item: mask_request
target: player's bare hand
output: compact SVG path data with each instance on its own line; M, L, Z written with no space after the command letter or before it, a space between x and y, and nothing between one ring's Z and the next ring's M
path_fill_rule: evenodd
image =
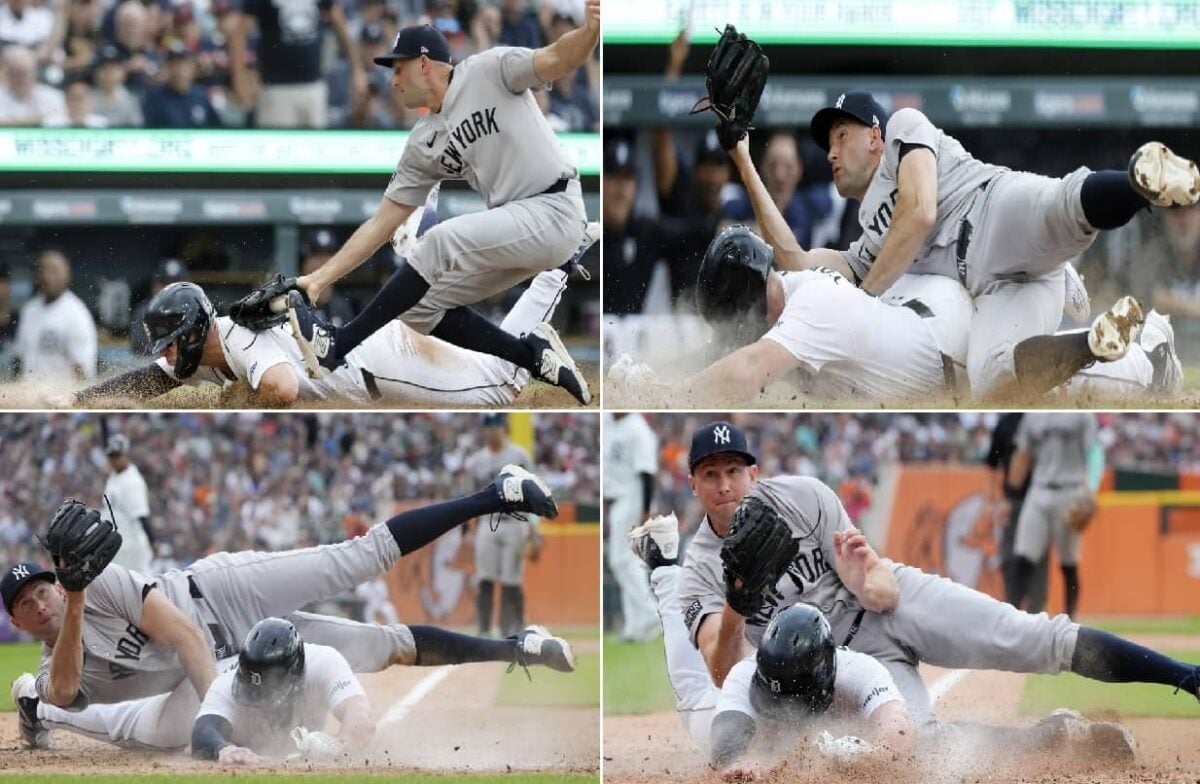
M667 75L674 77L681 75L684 63L690 51L690 29L684 27L669 46L668 58Z
M251 766L261 764L266 760L248 748L233 745L229 745L222 748L218 753L218 757L217 761L222 764Z
M301 275L296 279L297 288L305 293L309 303L317 303L321 294L323 291L323 287L313 280L312 275Z
M865 584L866 576L869 570L879 561L879 557L875 552L864 535L859 531L854 529L845 531L838 531L834 533L833 541L838 574L842 577L844 583L857 595Z
M585 0L585 19L584 24L585 28L594 32L599 33L600 29L600 0Z
M755 761L742 761L725 770L722 775L723 780L732 784L745 784L763 779L766 772L765 768L759 763Z

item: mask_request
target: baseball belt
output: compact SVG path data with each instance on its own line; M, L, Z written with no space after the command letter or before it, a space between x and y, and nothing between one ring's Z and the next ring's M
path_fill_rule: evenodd
M973 226L969 218L963 218L958 239L956 245L956 267L960 282L965 288L967 285L967 278L966 259L973 231ZM974 199L978 200L991 182L991 178L980 184ZM975 208L974 202L967 210L968 215L972 214Z
M560 193L565 191L572 180L568 178L564 178L558 180L538 195L548 195Z
M188 579L189 593L200 612L202 621L209 630L213 639L213 652L217 661L239 652L236 645L230 643L230 635L226 634L224 627L219 621L211 604L204 595L195 581L194 576L189 574Z
M946 390L952 392L957 389L957 382L955 366L953 360L943 352L941 355L944 385ZM923 319L935 317L930 308L918 299L905 300L901 305L915 312Z

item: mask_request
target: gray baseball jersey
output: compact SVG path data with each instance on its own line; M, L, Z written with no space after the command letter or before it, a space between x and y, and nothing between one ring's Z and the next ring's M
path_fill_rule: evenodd
M959 142L933 125L922 112L912 108L901 108L890 117L884 132L885 145L883 154L860 207L859 218L864 234L841 254L859 277L864 277L883 247L899 193L898 179L902 148L906 145L917 145L931 150L937 160L937 219L918 253L910 272L939 274L965 281L965 272L958 269L956 251L962 220L980 193L980 187L997 175L1009 169L984 163L967 153Z
M506 585L520 585L523 577L524 555L523 547L527 531L527 523L512 515L498 515L480 519L476 531L475 546L476 576L482 580L489 580ZM526 468L534 467L526 449L508 440L503 448L495 452L485 446L467 458L466 469L480 483L490 482L505 465L516 464Z
M264 709L240 704L233 697L232 689L236 675L236 668L222 673L214 680L196 716L213 715L226 719L232 727L231 742L263 755L281 757L297 749L289 734L293 728L303 727L311 731L322 731L332 711L345 700L357 696L366 696L363 688L343 656L336 650L327 646L304 643L305 667L303 684L286 717L279 717Z
M1039 485L1068 487L1077 490L1086 484L1088 476L1088 452L1097 439L1097 427L1094 415L1089 412L1029 412L1024 416L1015 436L1015 443L1018 448L1031 450L1034 460L1030 484L1031 488Z
M481 195L488 208L541 193L558 180L576 178L577 169L539 109L530 89L540 84L533 67L534 50L512 47L495 47L463 60L455 67L440 110L426 115L413 127L385 196L400 204L421 206L433 185L443 180L464 180Z
M860 602L842 583L834 570L833 533L854 527L834 491L814 477L785 476L761 480L748 495L762 498L780 513L799 541L798 554L776 585L782 599L767 601L753 617L746 619L746 638L757 646L768 623L778 610L802 601L810 603L822 610L838 632L838 621L862 609ZM692 642L696 644L700 621L708 614L721 612L725 603L725 585L721 555L721 540L706 519L689 544L678 592L684 617Z

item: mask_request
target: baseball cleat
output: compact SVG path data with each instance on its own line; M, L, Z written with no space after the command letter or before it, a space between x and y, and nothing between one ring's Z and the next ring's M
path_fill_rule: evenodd
M1200 665L1197 665L1192 671L1176 688L1176 692L1182 689L1193 696L1200 702Z
M33 675L25 672L13 681L11 689L12 702L17 707L19 732L24 745L31 749L43 749L48 747L49 732L37 715L39 700L36 691L36 683Z
M1090 298L1081 276L1076 268L1072 264L1068 263L1064 265L1065 270L1065 291L1064 314L1076 325L1082 326L1088 323L1091 315L1091 307Z
M1088 344L1094 356L1101 361L1114 361L1125 356L1136 331L1144 321L1143 311L1139 301L1130 296L1124 296L1107 310L1095 319L1088 333Z
M558 514L558 508L549 487L536 475L517 465L511 463L502 469L493 483L504 507L503 511L508 514L527 512L554 519Z
M628 535L630 546L636 555L644 561L651 572L659 566L678 565L679 540L678 519L673 513L665 516L655 516L630 531Z
M1170 317L1152 309L1146 316L1139 340L1153 368L1153 378L1150 388L1151 393L1159 397L1168 398L1178 397L1182 390L1183 376L1183 368L1175 348L1174 331L1170 321Z
M538 625L530 625L509 639L514 640L516 647L516 658L508 669L509 673L517 665L525 669L528 676L528 666L539 664L560 672L569 673L575 671L576 659L570 644L563 638L552 636L546 628Z
M1129 179L1134 190L1154 205L1164 207L1193 205L1200 199L1200 171L1195 162L1177 155L1160 142L1148 142L1140 147L1132 156L1128 167Z
M1038 722L1038 726L1048 729L1052 735L1051 742L1059 748L1073 752L1079 756L1091 760L1126 761L1134 759L1136 752L1136 742L1130 730L1115 722L1091 721L1075 710L1060 708Z
M587 382L556 332L549 323L542 322L522 340L533 349L535 360L534 377L551 384L566 389L584 406L591 402L591 395Z
M336 329L319 317L308 304L304 295L296 290L288 294L288 319L292 334L300 350L310 377L321 379L340 364L336 357L335 346L335 337Z
M583 238L580 245L570 259L559 268L569 275L573 272L577 272L584 280L591 280L590 274L580 261L589 248L599 240L602 232L599 222L592 221L586 224Z

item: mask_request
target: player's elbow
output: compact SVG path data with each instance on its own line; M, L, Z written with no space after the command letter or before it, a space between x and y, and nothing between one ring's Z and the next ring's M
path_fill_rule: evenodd
M46 702L58 707L66 708L72 705L78 697L78 685L63 686L58 684L52 679L46 686L44 697Z
M278 408L287 407L295 403L299 396L299 377L293 368L282 365L269 369L260 382L257 392L258 401L265 407L273 407Z

